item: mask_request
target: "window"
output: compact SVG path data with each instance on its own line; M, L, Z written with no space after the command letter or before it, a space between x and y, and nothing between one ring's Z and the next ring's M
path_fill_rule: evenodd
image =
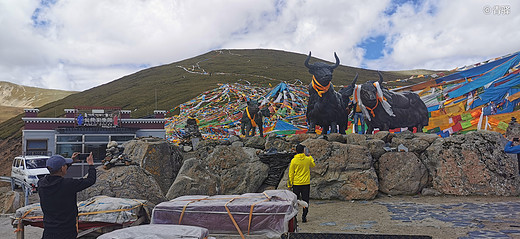
M46 162L47 158L37 158L33 159L26 159L26 166L28 169L45 168L46 168Z
M82 142L82 136L64 136L58 135L57 138L57 142Z
M45 154L47 153L47 140L27 140L26 148L26 152L27 152L30 154L38 152L42 152L40 153Z
M104 144L85 144L85 153L88 153L93 152L94 162L100 162L105 158L106 154L106 143L102 143Z
M109 140L109 136L105 135L85 135L85 142L107 142L107 144Z
M111 141L117 141L119 143L129 141L135 138L134 134L129 136L111 136Z
M82 145L80 144L59 144L57 145L56 146L56 153L63 156L64 157L69 158L72 156L73 152L82 152Z

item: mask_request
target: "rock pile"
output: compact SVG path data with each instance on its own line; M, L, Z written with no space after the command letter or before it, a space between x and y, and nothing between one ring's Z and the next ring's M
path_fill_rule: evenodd
M196 151L184 152L162 140L152 139L138 139L126 143L125 152L138 166L115 167L108 170L98 169L98 180L95 185L79 194L80 200L98 195L144 199L156 203L184 195L200 194L205 195L228 194L239 194L262 191L267 188L285 189L287 180L287 166L292 158L294 146L299 143L307 146L316 163L316 167L311 169L311 199L367 200L375 198L379 192L391 195L414 195L420 193L432 195L482 195L515 196L520 194L518 189L520 180L517 170L518 166L514 155L505 154L503 150L506 140L499 133L486 131L477 131L445 138L422 133L413 134L406 131L398 134L379 132L373 135L363 135L353 134L347 135L331 134L324 137L310 134L295 135L285 138L281 138L270 135L264 138L258 137L242 138L234 137L230 140L207 140L201 141ZM268 154L276 148L276 154Z

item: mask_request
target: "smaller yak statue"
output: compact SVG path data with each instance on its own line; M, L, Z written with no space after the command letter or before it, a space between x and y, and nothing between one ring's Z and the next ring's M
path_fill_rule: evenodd
M264 109L260 109L258 101L254 100L251 100L247 102L246 110L243 113L241 121L241 133L247 137L254 136L256 132L256 128L258 127L260 137L263 137L263 117L269 117L270 115L269 109L265 108Z
M371 133L374 128L385 131L396 128L407 128L411 130L415 127L418 132L422 131L423 127L428 125L429 121L427 107L417 94L412 92L392 92L387 89L382 87L383 77L378 71L379 78L378 82L369 81L361 85L356 85L354 91L354 102L360 105L366 120L368 127L367 133Z
M316 124L322 127L322 135L326 134L329 129L333 133L337 133L339 128L339 133L345 134L347 118L346 105L343 101L341 95L335 91L331 82L333 70L339 66L339 59L334 52L334 56L336 60L336 64L330 65L322 62L318 62L313 64L308 64L311 57L311 51L309 54L305 61L305 65L313 76L311 84L308 86L309 96L306 115L308 123L308 133L315 133Z

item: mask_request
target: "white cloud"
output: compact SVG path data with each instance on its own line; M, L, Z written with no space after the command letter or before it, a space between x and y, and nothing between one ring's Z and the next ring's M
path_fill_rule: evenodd
M451 1L447 0L435 1L429 0L419 6L411 4L405 4L399 7L393 15L386 17L387 25L384 34L388 35L387 52L384 58L372 61L368 65L373 68L396 69L424 68L431 69L449 69L461 65L470 64L520 50L517 39L520 39L520 31L514 30L520 23L520 14L515 14L515 10L520 10L520 5L518 1ZM486 6L509 6L513 11L509 14L485 14L483 10Z
M395 7L395 13L389 16L384 13L392 8L390 0L363 1L303 0L274 0L266 1L218 0L199 1L181 0L170 1L154 0L142 1L130 0L95 1L83 0L63 0L44 6L33 0L0 1L0 80L40 87L73 90L84 90L113 80L141 69L143 65L152 66L170 63L198 55L215 49L270 48L307 54L310 50L317 57L330 61L334 61L333 52L337 52L343 65L359 66L363 64L375 69L403 69L418 68L445 69L517 51L520 32L514 29L520 22L520 15L515 13L520 4L505 0L501 4L491 0L441 1L429 1L419 4L408 3ZM369 61L363 59L366 50L358 46L364 39L380 35L387 35L385 54L382 59ZM510 5L511 15L485 15L482 10L485 5L498 5ZM35 27L32 17L40 24Z

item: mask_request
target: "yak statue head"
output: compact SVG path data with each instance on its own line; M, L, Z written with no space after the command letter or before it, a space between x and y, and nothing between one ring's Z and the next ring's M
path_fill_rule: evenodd
M309 64L309 61L311 57L311 52L309 52L309 54L305 61L305 66L309 69L309 73L311 73L316 79L320 85L325 86L329 84L332 79L332 74L334 69L338 67L340 63L338 56L334 52L334 56L336 60L336 63L332 65L327 64L322 62L317 62L313 64Z
M353 94L356 82L358 78L358 74L356 72L356 76L355 75L354 79L351 84L346 87L342 88L339 92L341 96L343 102L349 103L349 99Z
M259 104L257 100L249 100L247 103L247 107L250 114L253 115L258 113L260 109L259 108Z
M374 107L377 103L377 90L375 86L374 85L374 81L369 81L364 83L361 87L360 97L361 97L363 104L369 107ZM383 77L381 73L378 70L379 80L379 85L382 86L383 81Z

